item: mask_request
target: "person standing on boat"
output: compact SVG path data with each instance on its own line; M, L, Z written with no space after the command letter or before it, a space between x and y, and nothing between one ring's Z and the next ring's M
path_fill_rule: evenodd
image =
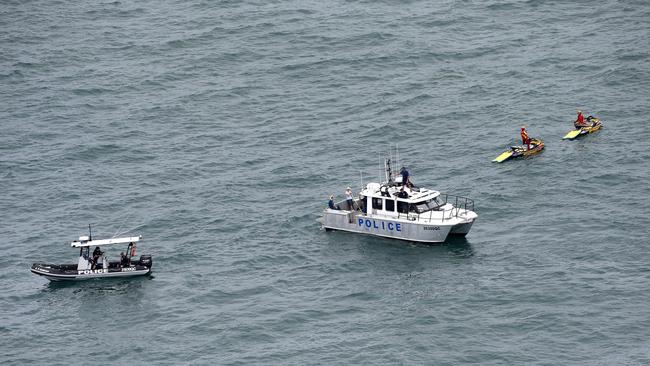
M129 259L125 254L124 252L121 252L120 257L120 261L121 267L127 267L131 264L129 264Z
M521 132L520 132L522 140L522 143L527 146L527 150L530 150L530 139L526 131L525 125L521 127Z
M361 212L365 214L367 213L366 204L366 196L361 196L360 194L359 199L359 208Z
M93 252L92 263L91 269L95 269L97 264L98 260L103 253L98 245L94 250Z
M347 187L345 194L347 202L348 208L351 212L354 209L353 194L351 187Z
M410 180L410 175L408 171L405 167L403 167L400 169L400 173L402 176L402 182L403 186L407 187L412 188L413 184L412 183Z

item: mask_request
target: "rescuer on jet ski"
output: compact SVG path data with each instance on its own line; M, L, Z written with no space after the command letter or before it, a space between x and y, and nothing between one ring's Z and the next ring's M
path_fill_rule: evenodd
M527 133L524 125L521 128L521 133L522 143L526 145L527 146L527 150L530 150L530 138Z
M574 121L574 126L578 129L582 127L586 127L589 125L584 121L584 117L581 110L578 110L577 113L577 118L575 122Z
M598 122L594 122L598 120L597 119L591 116L586 117L586 120L584 117L581 110L577 110L578 113L576 121L574 123L575 129L579 129L583 127L591 127L593 126Z

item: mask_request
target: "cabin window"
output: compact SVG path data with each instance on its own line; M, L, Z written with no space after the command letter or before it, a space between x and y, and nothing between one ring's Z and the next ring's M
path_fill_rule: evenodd
M394 212L395 210L395 201L391 199L386 199L385 202L385 206L386 206L385 210L387 211Z
M437 197L432 199L425 201L415 203L411 208L411 211L415 212L420 213L426 212L432 210L440 210L440 207L445 204L441 198Z
M383 208L383 199L381 198L373 198L372 201L372 208L378 210L382 210Z
M410 205L406 202L398 201L397 204L397 209L399 213L407 213L408 211L408 205Z
M361 209L361 211L365 213L366 211L366 197L364 196L360 196L359 199L359 205Z

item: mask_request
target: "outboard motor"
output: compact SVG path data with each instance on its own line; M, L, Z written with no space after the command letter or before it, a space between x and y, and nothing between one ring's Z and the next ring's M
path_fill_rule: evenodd
M151 268L152 264L152 259L151 255L141 255L139 261L139 265L149 268Z

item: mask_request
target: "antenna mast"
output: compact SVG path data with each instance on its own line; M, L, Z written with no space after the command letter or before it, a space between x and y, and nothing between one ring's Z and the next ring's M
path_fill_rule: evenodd
M388 158L385 160L385 164L386 180L389 184L393 182L392 172L391 163L390 152L389 154L389 158Z

